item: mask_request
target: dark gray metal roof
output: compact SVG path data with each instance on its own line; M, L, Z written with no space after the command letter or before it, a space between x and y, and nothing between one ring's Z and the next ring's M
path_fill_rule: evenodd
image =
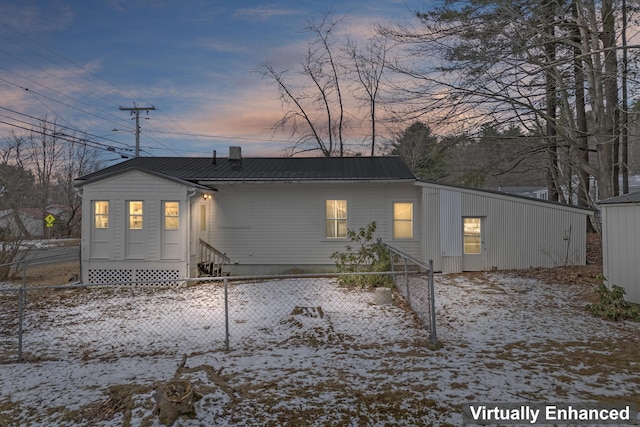
M634 192L625 194L606 199L599 201L598 204L612 204L635 203L640 203L640 191L636 191Z
M398 157L388 157L272 158L244 158L240 160L230 160L226 158L200 158L178 157L140 157L131 159L76 179L76 184L80 185L128 170L136 169L194 183L265 181L381 181L412 180L416 179L406 164Z

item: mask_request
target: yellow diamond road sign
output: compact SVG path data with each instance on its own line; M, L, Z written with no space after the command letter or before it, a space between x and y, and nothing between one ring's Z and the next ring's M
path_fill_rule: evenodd
M45 217L45 220L49 226L53 226L52 225L55 220L55 217L51 214L50 214Z

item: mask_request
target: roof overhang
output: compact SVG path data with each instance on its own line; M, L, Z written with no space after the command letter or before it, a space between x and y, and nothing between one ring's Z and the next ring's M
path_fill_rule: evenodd
M492 190L479 189L425 181L417 181L416 185L423 187L427 187L458 191L465 193L480 195L498 198L506 200L511 200L557 208L565 210L578 211L587 215L594 215L597 210L589 208L571 205L520 195L511 194Z
M134 171L139 171L163 179L181 184L190 187L206 190L210 190L209 187L196 183L178 178L155 171L133 166L128 168L113 171L113 172L100 175L92 179L82 180L84 179L78 179L74 180L74 187L79 188L85 185L96 182L116 176Z
M273 179L257 179L253 180L247 179L220 179L212 180L208 179L196 180L198 184L206 186L219 185L244 184L272 184L276 183L285 184L373 184L371 183L380 184L413 184L416 179L398 179L394 180L382 179L353 179L349 180L345 179L295 179L275 178Z

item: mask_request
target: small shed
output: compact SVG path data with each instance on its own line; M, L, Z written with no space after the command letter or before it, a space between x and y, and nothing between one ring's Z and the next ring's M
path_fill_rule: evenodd
M599 202L601 208L602 222L603 272L609 286L616 285L623 287L626 291L625 300L640 304L640 263L637 256L640 252L640 191L631 193L603 200Z

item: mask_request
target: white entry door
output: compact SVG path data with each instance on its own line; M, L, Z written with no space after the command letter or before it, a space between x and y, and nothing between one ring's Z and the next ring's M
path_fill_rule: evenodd
M485 251L484 224L484 219L481 217L465 217L463 220L463 271L482 271L486 269L485 263L486 257Z

